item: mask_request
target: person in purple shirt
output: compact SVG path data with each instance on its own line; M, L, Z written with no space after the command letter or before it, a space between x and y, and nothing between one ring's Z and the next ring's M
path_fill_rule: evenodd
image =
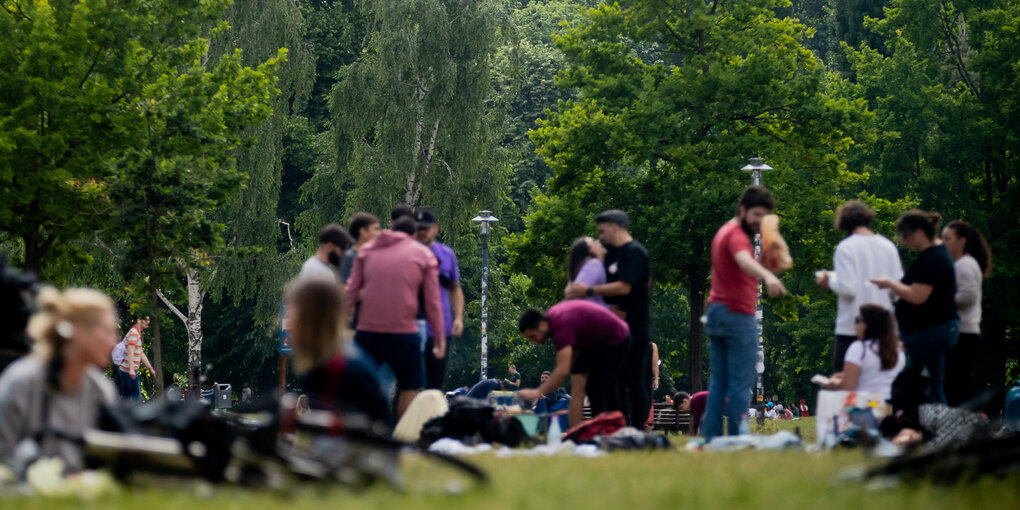
M440 228L431 209L419 208L413 213L417 228L415 237L418 241L429 247L438 260L439 266L440 297L442 306L446 338L460 337L463 331L464 294L461 287L457 257L449 246L435 240ZM424 332L423 360L425 372L425 389L442 389L451 342L447 343L447 357L437 359L432 352L433 337L431 329L422 326L423 321L419 320L420 330ZM420 312L419 319L424 319L424 314Z
M584 400L587 394L593 416L606 411L622 410L620 395L613 393L618 391L617 377L626 359L630 346L630 332L626 322L603 306L584 300L569 300L553 306L545 313L535 309L526 310L519 319L519 331L532 343L545 343L550 338L556 350L556 365L550 377L536 389L522 389L517 394L522 400L533 401L553 391L561 385L567 374L571 373L571 400L569 406L570 425L574 426L582 421Z
M571 284L578 283L584 284L588 287L605 284L607 280L604 263L604 259L607 251L601 242L591 237L581 237L574 242L570 249L567 266L569 279ZM581 298L608 307L601 295L592 295Z

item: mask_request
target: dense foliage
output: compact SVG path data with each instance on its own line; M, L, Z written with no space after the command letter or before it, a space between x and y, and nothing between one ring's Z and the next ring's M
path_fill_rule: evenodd
M738 169L758 154L776 169L763 177L775 194L796 267L783 278L792 295L765 303L766 392L787 400L812 397L811 374L828 370L835 308L832 294L815 286L812 272L831 265L831 252L841 236L831 228L833 209L846 199L862 197L878 211L877 231L891 237L893 220L913 205L970 221L990 238L996 265L985 285L981 384L1000 386L1020 375L1016 287L1020 263L1012 252L1020 243L1018 171L1020 3L1015 0L747 0L728 3L702 0L607 2L588 0L334 0L0 1L0 30L9 35L0 55L0 243L15 261L59 285L92 285L114 294L128 315L143 310L165 318L153 360L176 380L247 382L267 392L276 382L275 322L282 287L312 250L317 229L364 209L382 217L398 202L436 207L443 240L458 252L467 303L464 336L452 341L448 388L478 381L480 243L471 216L486 208L500 218L490 242L490 376L505 377L505 365L515 362L529 385L552 364L551 348L527 344L516 332L516 317L523 308L550 305L562 297L566 248L575 237L594 234L593 215L617 206L630 212L635 234L651 251L655 279L652 332L663 361L660 393L703 388L708 372L700 318L708 285L708 244L749 178Z

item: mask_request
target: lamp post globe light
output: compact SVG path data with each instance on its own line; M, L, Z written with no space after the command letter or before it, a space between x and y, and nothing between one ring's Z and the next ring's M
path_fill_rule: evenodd
M763 377L764 371L763 330L763 318L762 295L761 288L762 282L759 280L756 305L755 318L758 341L757 346L757 355L756 370L757 374L756 389L756 400L760 402L764 400ZM765 159L760 157L751 157L746 165L740 170L750 172L753 185L761 185L761 172L774 169L765 163ZM760 256L761 250L761 232L755 234L754 241L754 254L756 259Z
M488 280L488 239L490 231L489 223L500 221L492 215L491 211L483 210L479 215L472 219L473 222L479 222L482 245L481 306L481 342L480 375L481 380L487 379L487 296L488 290L487 286Z

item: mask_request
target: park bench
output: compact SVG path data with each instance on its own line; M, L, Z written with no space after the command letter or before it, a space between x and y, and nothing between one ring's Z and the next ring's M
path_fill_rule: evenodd
M683 433L689 435L691 428L691 412L683 411L678 412L672 404L664 403L655 403L653 414L653 430L662 431L668 433ZM592 418L590 406L583 406L583 419L588 420Z

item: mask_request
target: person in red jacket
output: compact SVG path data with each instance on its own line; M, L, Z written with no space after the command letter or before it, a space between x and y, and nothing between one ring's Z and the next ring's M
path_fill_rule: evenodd
M439 288L437 259L430 250L405 232L415 230L414 220L406 215L393 222L393 230L386 230L359 250L347 286L347 307L352 308L354 303L360 301L357 329L354 341L377 364L389 364L396 378L399 395L396 414L399 420L424 383L422 349L416 317L419 307L419 291L434 338L433 354L441 360L446 354L446 337Z

